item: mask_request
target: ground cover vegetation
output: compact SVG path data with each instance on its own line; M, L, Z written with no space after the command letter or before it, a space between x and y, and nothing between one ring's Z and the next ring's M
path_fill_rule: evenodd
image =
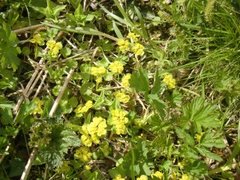
M0 4L0 144L0 179L41 179L45 180L70 179L98 180L112 179L116 180L131 179L143 180L172 179L186 180L203 179L239 179L240 127L239 123L240 95L240 5L239 1L193 0L114 0L110 1L102 0L2 0Z

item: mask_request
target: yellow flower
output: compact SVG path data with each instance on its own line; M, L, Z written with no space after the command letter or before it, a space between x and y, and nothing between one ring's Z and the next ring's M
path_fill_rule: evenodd
M83 162L87 162L91 160L92 153L90 151L88 147L79 147L81 148L77 149L74 155L75 158L81 160Z
M126 179L121 176L122 175L117 175L114 179L113 177L113 180L124 180Z
M46 42L48 43L46 44L49 50L49 52L50 56L55 57L53 58L57 57L58 54L60 49L62 49L62 43L60 42L56 42L56 41L52 39Z
M93 104L93 102L89 100L89 102L88 100L84 106L79 105L79 106L75 109L76 117L80 117L85 113L91 108L92 108Z
M148 177L146 175L142 175L135 180L148 180Z
M124 75L122 78L121 83L124 88L128 88L130 85L129 81L131 78L131 74L127 73L129 74Z
M163 82L167 85L168 89L174 89L176 85L176 81L171 74L165 74L163 80Z
M163 180L163 173L162 173L158 171L155 172L155 173L150 176L155 177L161 180L162 178Z
M139 36L139 35L134 34L136 33L129 32L127 36L127 38L134 40L132 41L137 41Z
M203 134L204 133L198 133L200 134L196 134L195 137L196 140L199 144L202 138Z
M190 180L190 178L187 174L183 174L180 180Z
M44 45L44 40L41 35L42 34L35 34L31 40L30 41L31 43L35 43L39 45Z
M109 65L109 67L110 71L114 73L115 74L121 74L123 71L124 70L123 63L119 61L115 61Z
M47 46L49 49L53 49L55 47L56 41L52 39L48 41L47 42Z
M81 140L82 144L86 146L91 147L93 143L98 144L100 143L100 138L106 135L107 133L107 125L106 120L100 117L94 117L92 122L89 124L84 124L81 129L82 137L81 135Z
M128 102L130 98L129 95L124 94L126 93L120 92L119 91L115 93L115 97L119 102L126 103Z
M93 122L91 122L89 126L91 126L93 127L88 129L89 133L89 134L93 135L95 134L99 137L105 136L107 133L107 129L106 129L107 127L106 120L101 117L95 117L93 118Z
M128 51L129 51L130 44L128 40L120 39L118 39L117 43L119 47L119 50L124 53Z
M81 140L82 144L88 147L91 147L93 142L92 141L91 136L84 134L81 136Z
M117 135L124 134L126 134L127 130L126 126L124 122L121 122L115 126L115 131Z
M127 114L127 112L123 110L119 109L113 109L115 110L111 110L110 115L111 113L111 117L109 121L109 124L112 125L114 130L116 134L120 135L121 134L126 134L127 130L126 124L128 123L128 118L124 116L128 115Z
M89 170L91 170L91 166L90 165L86 165L85 164L84 169Z
M106 73L106 69L103 67L92 67L91 69L91 73L92 75L97 77L102 76Z
M42 105L43 107L43 101L38 98L35 98L33 101L35 108L32 112L31 114L36 115L37 114L41 115L43 112Z
M139 43L135 43L132 47L132 49L131 49L134 54L138 56L143 56L144 54L144 46L143 45Z

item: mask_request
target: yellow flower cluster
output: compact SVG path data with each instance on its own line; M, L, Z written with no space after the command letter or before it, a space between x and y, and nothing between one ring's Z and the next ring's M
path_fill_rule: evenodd
M106 135L107 133L107 127L106 120L100 117L94 117L92 122L89 124L85 124L83 125L81 131L82 129L82 134L81 138L82 144L86 146L91 147L93 143L98 144L100 143L100 138Z
M46 44L49 50L49 52L50 56L56 58L60 50L61 48L62 50L62 46L63 47L61 42L56 42L56 41L52 39L48 41L47 42Z
M181 178L179 179L182 180L190 180L190 178L187 174L183 174Z
M127 112L121 109L113 109L115 110L111 110L110 115L111 113L111 118L109 124L113 126L113 130L114 129L116 134L118 135L122 134L126 134L127 132L126 124L128 123L128 118L124 116L128 115L127 114Z
M148 180L148 177L146 175L142 175L135 180Z
M121 61L115 61L109 65L109 68L112 73L117 74L121 74L122 73L124 69L123 64Z
M33 102L35 106L35 107L31 114L36 115L37 114L41 115L43 112L42 105L43 107L43 101L38 98L35 98Z
M91 70L90 74L96 77L96 82L98 83L102 82L102 78L106 73L107 72L105 68L103 67L92 67Z
M82 117L83 114L87 112L91 107L92 109L93 103L93 102L89 100L89 102L88 100L84 106L80 105L75 109L76 117Z
M134 33L130 32L129 34L128 32L127 38L128 38L134 41L138 41L138 39L139 35L137 35Z
M88 147L82 146L84 147L79 147L81 148L77 149L74 155L75 158L81 160L83 162L87 162L91 160L92 154L89 149Z
M114 179L113 177L113 180L124 180L126 179L121 176L122 175L117 175Z
M41 34L35 34L31 40L29 41L32 43L34 43L42 46L43 44L44 46L44 38L42 38Z
M144 46L142 44L138 43L136 43L132 48L133 53L138 56L143 56L144 54Z
M130 99L129 95L128 95L123 92L118 91L116 92L115 93L115 97L119 102L123 103L127 103Z
M137 35L133 33L130 32L127 36L127 38L131 40L131 44L129 40L123 39L118 39L117 43L120 51L124 53L131 51L133 53L137 56L143 56L144 54L144 46L136 41L138 41L138 39L139 35Z
M160 180L163 179L163 173L159 172L161 171L157 171L151 175L152 179L154 177L160 179Z
M119 47L119 50L124 53L125 53L129 50L130 46L130 42L127 40L122 39L118 39L117 43Z
M131 78L131 74L128 73L122 77L121 83L124 88L126 88L130 87L130 85L129 81Z
M168 89L174 89L176 85L176 81L171 74L165 74L163 80L163 82L167 85Z

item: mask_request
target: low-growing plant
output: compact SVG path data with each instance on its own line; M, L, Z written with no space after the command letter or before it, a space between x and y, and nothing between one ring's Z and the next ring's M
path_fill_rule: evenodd
M96 179L112 179L116 180L129 179L145 180L150 179L179 179L183 180L198 179L233 179L239 177L240 126L238 121L239 115L239 65L238 61L239 5L237 1L226 1L220 2L212 0L198 1L191 0L187 1L85 1L62 0L20 1L14 2L6 0L1 3L0 27L0 159L1 166L0 179Z

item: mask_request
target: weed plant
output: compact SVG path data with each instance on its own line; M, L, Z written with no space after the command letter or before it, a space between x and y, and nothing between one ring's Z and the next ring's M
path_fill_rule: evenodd
M70 179L98 180L112 179L116 180L131 179L143 180L172 179L186 180L203 179L239 179L240 128L239 118L240 98L240 47L239 40L240 5L238 1L194 0L177 0L173 1L163 0L148 0L130 1L124 0L102 1L70 0L30 0L19 1L5 0L0 3L0 137L0 179L40 179L47 180Z

